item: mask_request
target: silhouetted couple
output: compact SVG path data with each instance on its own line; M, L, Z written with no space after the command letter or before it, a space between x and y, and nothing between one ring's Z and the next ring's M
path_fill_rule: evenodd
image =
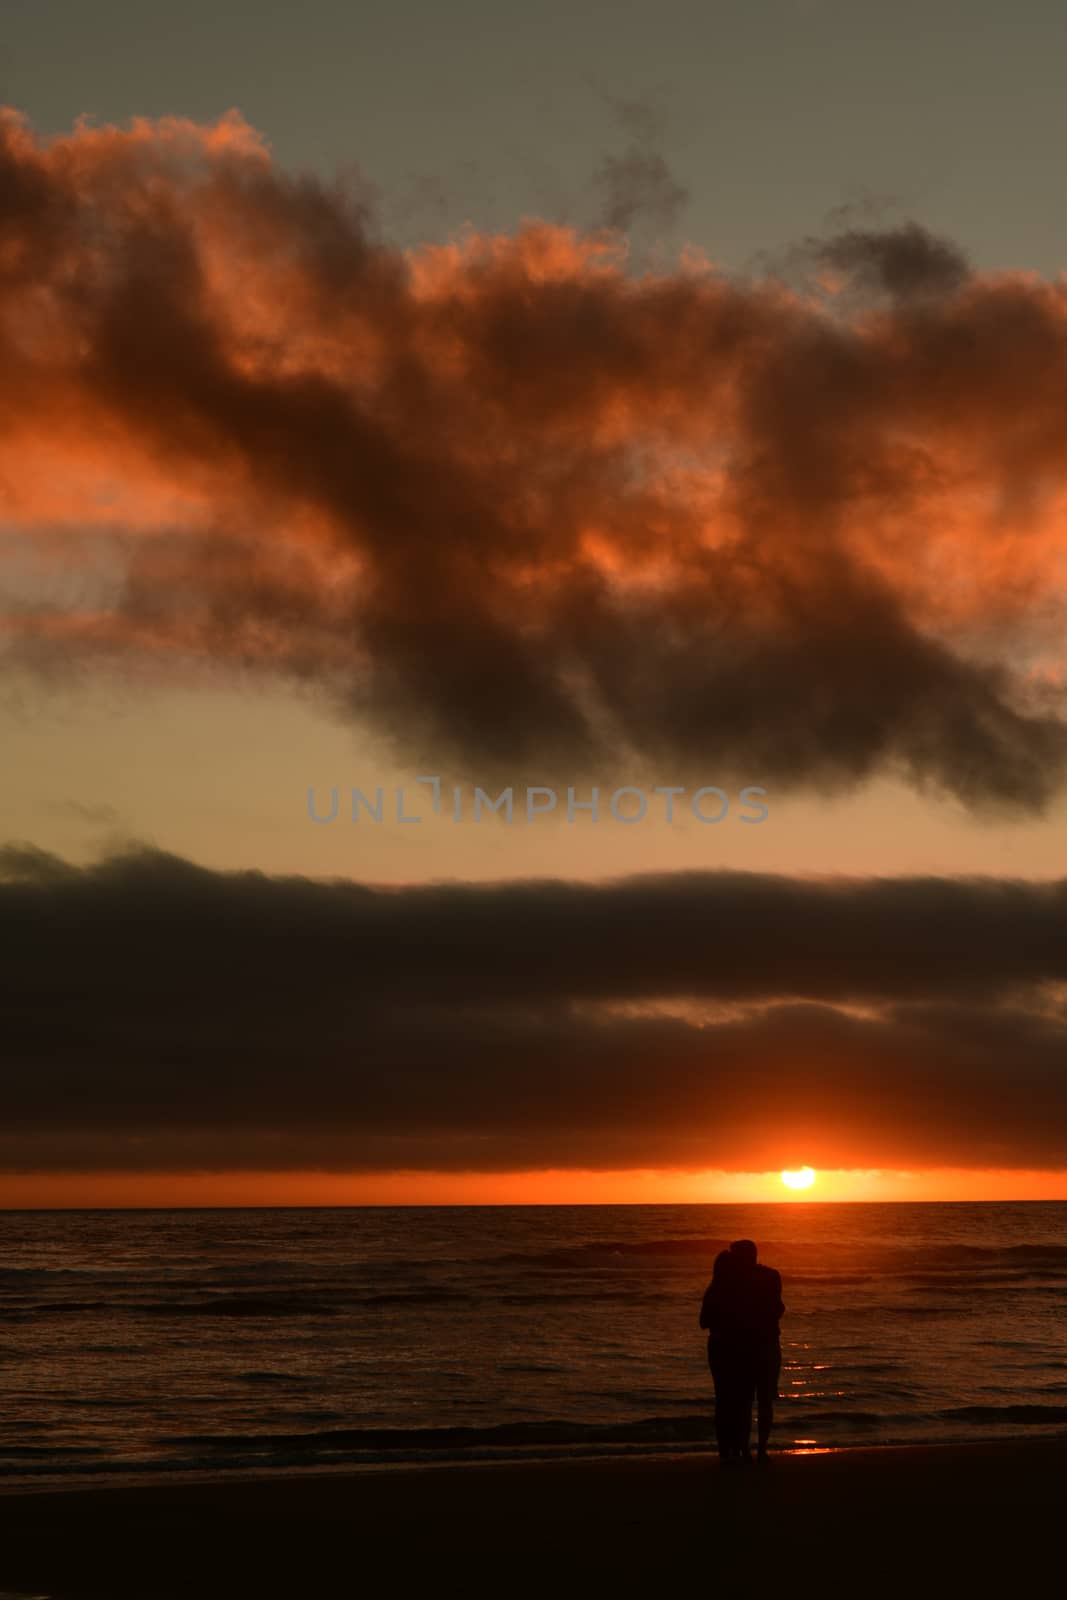
M738 1240L716 1258L711 1284L704 1294L699 1325L708 1331L708 1359L715 1391L715 1427L720 1460L724 1467L739 1467L750 1461L749 1444L754 1400L758 1411L758 1463L765 1464L781 1365L779 1320L783 1313L780 1274L758 1263L756 1246L751 1240Z

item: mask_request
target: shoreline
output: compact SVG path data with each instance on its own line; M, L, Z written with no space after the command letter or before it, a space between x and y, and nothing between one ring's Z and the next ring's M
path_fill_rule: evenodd
M562 1570L594 1582L646 1580L659 1588L666 1573L706 1569L713 1579L754 1577L753 1562L781 1561L776 1580L806 1589L800 1568L818 1571L820 1588L834 1576L868 1593L890 1573L897 1583L938 1572L955 1589L964 1581L987 1585L996 1573L1014 1584L1059 1556L1058 1530L1067 1462L1067 1435L1054 1438L951 1445L882 1445L777 1454L769 1470L722 1473L711 1453L488 1464L439 1462L204 1479L182 1482L12 1488L0 1494L0 1591L63 1600L222 1600L270 1600L353 1589L364 1576L390 1572L397 1588L452 1577L484 1591L511 1587L516 1572L558 1582Z
M701 1442L665 1441L660 1445L635 1442L631 1448L597 1450L579 1445L555 1454L513 1453L503 1446L500 1453L455 1454L445 1449L370 1459L350 1459L335 1461L289 1459L277 1463L148 1468L140 1470L53 1474L0 1477L0 1502L13 1497L156 1490L201 1485L218 1486L344 1478L360 1481L368 1477L410 1472L493 1472L521 1468L553 1470L568 1467L609 1470L618 1464L675 1462L716 1459L710 1420L707 1440ZM770 1445L776 1462L829 1455L871 1457L904 1453L999 1451L1022 1447L1063 1444L1067 1448L1067 1427L1060 1425L1058 1431L930 1440L868 1439L846 1442Z

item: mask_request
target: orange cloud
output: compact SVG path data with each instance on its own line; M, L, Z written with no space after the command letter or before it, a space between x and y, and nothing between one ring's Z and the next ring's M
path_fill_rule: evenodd
M1067 776L1067 729L1062 718L1067 287L1021 274L975 275L952 247L913 226L806 243L799 281L733 280L685 256L674 271L631 276L618 232L581 233L532 219L506 238L474 234L407 253L387 243L359 190L285 173L236 114L209 128L173 119L41 140L12 113L0 121L0 504L12 595L2 622L16 654L234 659L315 679L347 710L458 767L606 773L646 761L672 773L841 789L883 771L952 792L969 804L1041 807ZM69 593L75 548L93 600ZM64 583L51 568L62 540Z

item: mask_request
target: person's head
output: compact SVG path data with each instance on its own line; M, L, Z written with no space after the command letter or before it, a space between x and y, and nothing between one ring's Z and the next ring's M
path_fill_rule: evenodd
M730 1247L730 1256L740 1267L751 1269L756 1265L758 1257L757 1247L755 1243L748 1239L742 1239L733 1242Z
M738 1263L729 1250L721 1250L715 1259L713 1271L713 1281L721 1281L732 1273L736 1272Z

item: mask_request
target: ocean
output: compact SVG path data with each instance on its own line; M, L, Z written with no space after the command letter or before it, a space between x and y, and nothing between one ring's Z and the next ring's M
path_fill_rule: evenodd
M734 1237L751 1237L784 1281L782 1394L773 1441L784 1450L971 1440L1067 1432L1067 1203L967 1204L718 1205L35 1212L0 1213L0 1474L7 1483L143 1478L411 1462L709 1450L713 1401L697 1311L717 1250Z

